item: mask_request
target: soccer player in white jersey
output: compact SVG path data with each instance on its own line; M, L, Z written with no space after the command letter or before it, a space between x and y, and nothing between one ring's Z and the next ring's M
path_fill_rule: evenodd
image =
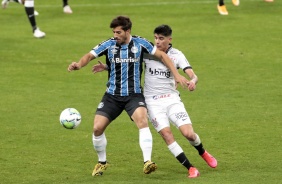
M31 25L33 33L33 36L37 38L41 38L45 37L46 34L40 30L37 26L35 18L35 16L37 13L34 9L34 0L14 0L12 1L16 2L20 4L23 4L25 8L26 14ZM6 8L8 4L11 0L2 0L2 8L4 9Z
M217 160L205 150L198 135L194 132L191 121L185 108L179 96L179 92L177 91L175 81L169 69L156 58L149 55L144 55L145 65L146 65L144 91L145 100L147 105L149 118L157 132L162 136L168 147L171 152L180 163L188 169L188 178L194 178L199 176L199 172L190 162L179 145L175 140L170 128L170 122L178 128L184 137L188 140L190 144L196 148L199 154L207 163L210 167L215 168L217 165ZM159 50L166 52L177 68L181 68L188 75L191 80L189 82L188 89L191 91L195 90L198 79L186 58L182 52L172 47L171 43L172 39L172 29L167 25L161 25L154 30L155 44ZM108 66L100 62L101 63L93 66L93 72L95 73L105 70Z
M215 168L217 165L217 160L204 149L199 136L194 132L190 118L179 96L179 92L176 88L175 81L168 68L157 59L148 55L148 57L144 56L145 66L145 75L144 94L148 110L149 119L156 130L162 137L166 143L170 151L182 165L186 167L188 171L188 178L194 178L199 176L199 172L190 162L179 145L175 140L170 128L170 122L178 128L184 137L188 140L191 145L195 147L199 154L207 163L210 167ZM180 68L188 75L191 80L189 81L188 88L191 91L195 90L198 79L191 66L183 53L177 49L172 47L171 40L172 42L172 29L167 25L160 25L154 29L154 36L155 44L159 50L166 52L174 64L176 68Z

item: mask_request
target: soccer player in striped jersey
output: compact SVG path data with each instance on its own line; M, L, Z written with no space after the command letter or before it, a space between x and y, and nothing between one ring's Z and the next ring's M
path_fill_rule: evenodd
M108 166L106 155L106 150L107 140L104 132L108 125L121 114L124 109L127 112L129 116L135 123L139 130L139 142L143 155L144 166L143 171L146 175L156 170L157 167L155 163L151 161L152 145L152 135L148 125L146 104L141 85L142 64L144 52L155 56L159 59L164 62L166 66L170 69L176 81L180 83L183 87L187 87L188 81L186 78L180 75L167 55L163 52L159 50L150 42L144 38L137 36L132 36L131 31L132 23L128 16L119 16L114 18L110 24L114 37L102 42L93 48L90 52L86 54L77 62L73 62L68 66L68 71L78 70L87 65L92 60L103 55L106 56L106 61L108 68L108 79L106 92L98 106L96 112L94 119L93 136L93 146L98 155L98 162L95 166L91 176L101 176Z
M31 25L33 33L33 36L37 38L41 38L45 37L46 34L40 30L37 26L35 16L35 14L39 14L34 10L34 0L13 0L13 1L24 5L26 13L27 16ZM10 1L11 0L2 0L2 7L5 9Z
M175 139L170 128L170 123L178 128L181 133L193 147L197 150L199 154L207 163L210 167L215 168L217 165L217 160L204 149L199 136L194 132L190 118L181 100L179 92L176 88L174 77L171 75L170 71L163 63L153 56L146 55L144 56L145 66L145 74L144 95L145 97L150 121L156 130L162 137L166 143L170 151L181 164L187 168L189 178L194 178L199 176L199 171L192 165L182 149ZM191 66L183 53L177 49L173 47L171 43L172 39L172 29L167 25L160 25L154 29L154 36L155 44L158 49L167 53L176 68L180 68L187 74L190 79L188 86L188 88L191 92L195 90L198 79Z

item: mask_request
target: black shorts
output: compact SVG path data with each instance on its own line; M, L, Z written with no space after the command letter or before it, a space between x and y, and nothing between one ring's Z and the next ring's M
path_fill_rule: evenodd
M139 107L143 107L147 108L146 105L144 95L140 93L136 93L129 96L119 96L111 95L107 93L105 93L102 99L97 108L96 113L96 114L101 115L107 117L110 121L110 122L117 118L122 112L124 110L126 111L129 116L130 117L131 117L135 110Z

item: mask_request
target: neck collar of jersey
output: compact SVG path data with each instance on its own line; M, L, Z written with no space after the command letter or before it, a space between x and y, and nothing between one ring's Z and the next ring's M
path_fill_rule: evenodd
M167 54L172 47L172 44L170 42L168 49L167 48L166 52Z

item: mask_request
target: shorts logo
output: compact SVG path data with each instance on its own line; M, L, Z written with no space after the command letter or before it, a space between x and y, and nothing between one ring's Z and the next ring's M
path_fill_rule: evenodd
M98 109L100 109L104 107L104 102L100 102L98 106Z
M171 96L171 94L164 94L162 95L156 95L152 97L154 100L162 99L163 98L167 98Z
M180 113L176 113L175 116L177 119L182 119L182 121L184 121L188 118L188 114L185 112L178 112Z
M138 104L141 106L145 106L144 102L139 102Z
M156 119L157 118L155 118L151 120L152 125L156 128L157 128L159 124L158 123Z

